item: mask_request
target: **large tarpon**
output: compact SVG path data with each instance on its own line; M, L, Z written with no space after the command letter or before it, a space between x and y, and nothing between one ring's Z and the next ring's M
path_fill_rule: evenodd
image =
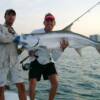
M47 33L37 33L25 34L21 36L21 42L25 43L27 45L24 45L24 47L26 46L27 48L31 48L38 45L39 46L45 46L50 49L59 48L60 44L60 43L62 40L63 38L64 40L69 42L69 48L73 48L80 54L82 53L80 52L81 48L83 48L89 46L95 47L99 52L100 50L100 42L95 41L83 35L77 34L79 33L75 33L71 31L65 30L67 29L62 29L64 30L55 31Z

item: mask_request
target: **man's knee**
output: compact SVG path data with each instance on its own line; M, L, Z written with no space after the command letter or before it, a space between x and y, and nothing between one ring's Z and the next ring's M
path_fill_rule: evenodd
M56 89L58 88L59 83L57 78L53 78L55 79L52 79L51 84L51 88Z
M4 94L5 87L0 87L0 93L1 95Z
M25 91L25 86L23 82L21 83L16 83L17 88L21 91Z
M51 83L51 88L56 89L58 88L58 81L54 81L56 82Z
M0 91L2 91L6 88L3 86L1 88L0 86Z
M37 80L36 79L32 79L31 81L30 79L30 85L29 83L30 90L35 90L37 82Z

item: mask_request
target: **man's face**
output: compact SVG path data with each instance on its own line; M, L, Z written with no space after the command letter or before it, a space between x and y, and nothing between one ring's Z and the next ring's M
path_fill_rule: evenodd
M51 31L52 31L55 25L55 20L53 19L45 19L44 24L46 30Z
M11 14L10 15L6 15L5 18L6 23L12 26L16 18L16 16Z

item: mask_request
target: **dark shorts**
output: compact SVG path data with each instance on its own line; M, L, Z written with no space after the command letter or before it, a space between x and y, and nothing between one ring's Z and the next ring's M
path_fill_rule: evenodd
M30 63L29 77L29 80L33 79L37 79L35 80L40 81L41 79L42 74L44 79L44 80L48 80L48 77L52 75L57 74L56 67L55 69L55 64L53 63L52 62L45 65L42 65L36 60Z

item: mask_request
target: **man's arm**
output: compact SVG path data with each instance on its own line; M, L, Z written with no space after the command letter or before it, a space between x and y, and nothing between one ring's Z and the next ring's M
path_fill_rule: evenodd
M62 51L62 52L69 46L69 42L64 39L63 38L60 42L60 47Z

